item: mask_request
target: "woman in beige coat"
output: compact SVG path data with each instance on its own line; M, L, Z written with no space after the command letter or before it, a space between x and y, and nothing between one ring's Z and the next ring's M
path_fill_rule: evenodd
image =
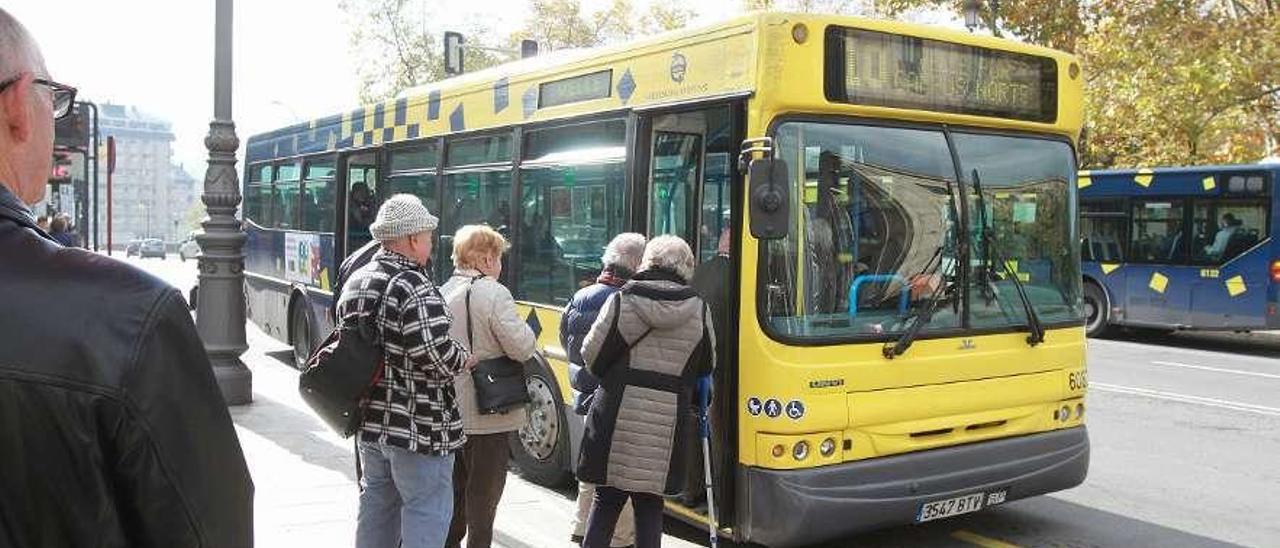
M502 235L486 225L467 225L455 233L453 255L455 272L442 288L441 292L454 318L450 331L450 336L468 346L477 361L506 356L521 363L529 359L535 354L535 334L518 315L511 292L498 281L502 268L502 255L510 246ZM454 511L446 547L458 547L465 535L468 548L483 548L491 545L496 509L504 489L509 452L508 436L526 423L526 410L521 408L498 414L481 414L477 408L475 388L470 375L465 372L454 379L467 440L462 452L455 461L453 484L454 494ZM467 317L471 318L474 340L467 340ZM471 291L469 307L466 292Z

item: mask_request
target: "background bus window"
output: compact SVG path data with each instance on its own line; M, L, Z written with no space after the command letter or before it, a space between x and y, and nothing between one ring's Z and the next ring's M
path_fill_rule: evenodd
M699 134L664 131L655 131L653 137L653 152L649 206L650 214L649 225L652 236L667 234L677 235L693 243L695 234L691 229L696 219L695 213L698 208L696 197L697 185L700 178L703 139Z
M520 273L515 290L516 297L523 300L560 305L566 304L578 289L593 282L600 270L603 249L614 235L622 231L625 206L625 124L621 121L607 121L530 132L527 136L521 173L522 189L519 206L518 268Z
M276 169L276 178L272 200L272 213L273 227L280 229L293 229L297 227L297 206L299 201L301 169L297 163L278 165Z
M454 167L481 164L503 163L511 161L512 138L510 132L492 135L454 140L448 144L447 163L446 167Z
M303 183L301 210L301 230L320 232L332 232L334 228L334 219L336 180L335 162L333 157L307 161Z
M244 199L244 218L261 227L273 227L273 222L269 214L271 210L272 180L273 167L269 165L258 165L250 168L249 179L246 184Z
M1267 233L1267 201L1258 199L1233 199L1221 198L1212 200L1196 200L1193 204L1192 227L1193 236L1191 244L1192 262L1199 265L1216 265L1228 262L1256 245Z
M378 180L375 153L366 153L349 157L346 164L348 189L346 195L347 203L346 207L347 215L346 230L347 234L346 253L352 253L373 239L367 228L375 218L380 201L378 197Z
M1138 201L1133 204L1131 233L1130 260L1136 262L1161 263L1181 263L1186 261L1186 246L1183 222L1183 202L1179 200L1161 200L1159 201Z
M1124 262L1124 246L1127 241L1128 220L1123 201L1119 199L1103 200L1081 201L1081 260L1111 263Z

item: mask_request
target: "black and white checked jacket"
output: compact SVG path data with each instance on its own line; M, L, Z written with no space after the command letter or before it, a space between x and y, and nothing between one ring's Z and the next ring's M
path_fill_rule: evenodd
M429 455L445 455L461 448L466 440L453 382L454 376L463 371L470 352L449 335L452 317L436 286L424 269L406 257L384 249L377 252L369 263L353 273L344 285L337 309L339 318L348 318L351 314L369 315L384 291L386 296L377 315L384 348L385 367L383 377L370 392L370 400L360 430L360 441L386 444ZM396 274L395 285L387 287Z

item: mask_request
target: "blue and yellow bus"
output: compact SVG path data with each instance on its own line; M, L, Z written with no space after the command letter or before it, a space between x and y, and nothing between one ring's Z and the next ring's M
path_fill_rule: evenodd
M1084 296L1088 334L1096 337L1120 326L1162 331L1185 330L1223 330L1244 331L1280 328L1280 236L1280 204L1275 187L1280 165L1263 164L1093 171L1082 171L1079 176Z
M768 13L589 51L562 51L439 82L386 101L249 138L244 183L248 314L255 323L306 356L318 334L328 329L336 263L370 238L367 227L379 201L394 193L414 193L442 218L434 262L437 280L448 272L452 233L463 224L486 222L506 234L513 245L502 277L538 338L538 354L526 367L531 420L510 439L513 459L526 478L551 486L570 481L584 426L572 410L566 358L558 334L562 309L577 289L595 280L603 246L620 231L679 235L688 241L724 291L713 300L723 308L713 402L712 457L718 495L715 517L694 500L668 500L668 514L703 525L714 521L728 537L773 546L801 546L879 527L943 519L1078 485L1087 473L1090 447L1084 417L1087 381L1077 233L1076 143L1082 123L1083 74L1077 59L1065 53L969 33L853 17ZM722 233L730 237L727 257L716 251Z

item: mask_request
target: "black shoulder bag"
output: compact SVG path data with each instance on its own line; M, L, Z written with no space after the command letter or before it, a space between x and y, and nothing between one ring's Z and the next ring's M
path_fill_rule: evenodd
M346 439L357 432L363 417L369 391L381 380L384 370L384 354L377 323L386 294L393 288L398 273L391 277L375 304L372 313L356 317L350 320L342 319L307 361L305 369L299 378L299 388L302 398L328 426Z
M523 364L504 355L499 357L479 361L470 372L475 387L477 407L482 414L494 414L503 413L527 404L531 401L526 384ZM474 355L474 340L471 307L471 292L475 281L484 275L472 279L466 294L467 326L468 343Z

